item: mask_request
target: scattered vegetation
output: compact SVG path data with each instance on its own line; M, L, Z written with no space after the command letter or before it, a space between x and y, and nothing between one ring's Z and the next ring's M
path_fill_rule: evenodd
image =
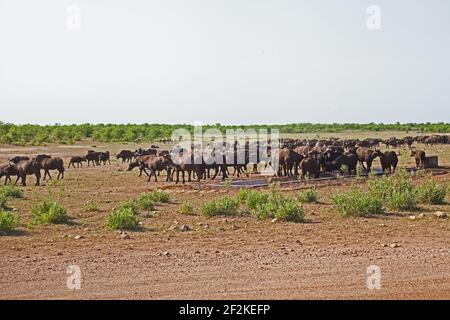
M165 192L157 189L147 193L148 197L152 199L155 202L167 203L171 201L170 196L167 192Z
M318 201L318 194L315 188L310 188L300 192L298 195L298 200L302 203L314 203Z
M17 228L18 227L20 223L20 219L18 215L11 212L0 209L0 232L6 232L4 233L10 232Z
M67 210L54 200L50 198L42 202L35 207L32 211L34 218L34 222L39 224L43 224L62 223L67 222L68 219Z
M107 220L107 225L108 229L113 230L135 230L139 228L138 211L136 205L133 205L132 202L127 202L119 207L115 209L108 215Z
M152 210L154 209L155 201L155 196L151 193L142 193L136 200L136 204L140 210Z
M4 210L8 209L7 204L7 198L3 195L0 194L0 210L4 209Z
M219 198L206 202L202 207L202 213L206 216L215 216L219 215L226 216L238 215L239 203L238 199L233 198L225 196L226 197Z
M249 209L250 213L260 220L274 218L284 221L302 222L304 219L304 212L302 204L295 199L291 197L284 196L276 191L275 186L268 192L262 192L249 189L240 189L237 195L238 201L243 204Z
M389 209L396 210L415 210L417 206L416 198L411 178L406 171L400 171L400 172L388 177L376 178L371 178L369 182L369 192L372 196L381 200Z
M416 192L417 198L420 203L433 204L441 204L443 203L447 193L448 186L439 184L430 178L416 187Z
M2 196L6 198L23 198L23 192L20 188L12 186L4 186L0 188L0 197Z
M89 200L85 205L85 209L89 212L95 212L99 211L98 205L92 200Z
M339 193L333 196L332 200L335 206L343 216L366 216L384 213L383 204L382 200L370 193L365 192L360 189L353 187L351 190Z
M193 206L190 204L186 202L185 202L181 204L180 209L179 208L180 213L188 215L193 213Z

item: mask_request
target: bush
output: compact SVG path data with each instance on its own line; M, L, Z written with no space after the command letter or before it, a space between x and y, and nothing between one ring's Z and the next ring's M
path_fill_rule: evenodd
M3 209L8 209L7 204L7 199L4 195L0 194L0 210Z
M238 214L239 202L238 200L233 198L227 197L223 197L205 203L202 207L202 213L206 216L214 216L218 215L229 216Z
M65 223L68 219L67 210L60 205L54 200L48 198L48 200L41 202L38 206L33 209L32 213L35 219L36 223L46 224L55 223Z
M153 195L150 193L142 193L138 198L136 201L136 205L142 210L152 210L154 209L155 199L154 195Z
M139 228L139 220L135 210L133 206L128 205L124 205L114 210L108 215L107 220L107 227L111 230L135 230Z
M302 203L313 203L317 202L318 198L318 194L315 188L311 188L304 191L300 192L298 196L298 200Z
M262 192L255 191L250 189L240 189L237 198L241 203L246 205L249 209L254 210L256 209L258 205L267 203L269 199L269 194Z
M95 212L99 211L97 204L92 200L88 201L85 205L85 209L89 212Z
M148 193L148 194L151 199L155 202L167 203L170 202L170 195L166 192L165 192L158 190L154 190Z
M20 222L19 216L18 215L8 211L0 210L0 231L3 232L8 232L12 231L17 227L19 226Z
M303 222L304 218L304 212L302 204L298 202L293 198L280 195L275 195L270 198L268 202L264 203L260 203L255 209L254 214L258 219L262 219L275 218L282 221Z
M369 182L369 192L372 196L377 198L384 202L388 208L395 210L413 210L417 208L414 189L411 180L407 173L403 171L392 176L380 178L372 178Z
M336 194L332 198L333 203L343 216L361 216L379 214L384 213L383 207L382 200L369 193L366 193L359 189L353 189L348 191Z
M23 191L20 189L16 187L10 186L5 186L0 188L0 196L4 196L6 198L22 198L23 196Z
M419 185L416 189L416 193L418 201L422 203L431 204L443 204L447 191L447 186L441 185L437 183L431 179L430 179Z
M192 214L193 210L193 208L191 204L187 203L183 203L180 207L179 212L180 210L180 213L188 215L188 214Z

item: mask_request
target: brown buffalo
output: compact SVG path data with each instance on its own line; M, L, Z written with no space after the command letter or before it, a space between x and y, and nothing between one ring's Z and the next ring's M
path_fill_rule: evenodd
M425 163L426 155L424 151L420 150L411 150L411 152L410 156L415 158L416 166L419 169L424 169L425 167Z

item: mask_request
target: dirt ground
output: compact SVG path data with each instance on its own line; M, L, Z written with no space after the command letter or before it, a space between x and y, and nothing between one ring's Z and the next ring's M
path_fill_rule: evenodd
M259 221L247 216L206 218L200 214L199 208L204 201L222 195L236 193L235 189L213 189L193 183L183 186L165 182L162 175L157 183L138 177L138 171L127 172L126 165L113 160L111 165L68 169L62 181L45 181L41 187L34 187L34 177L29 177L29 186L23 188L25 198L12 200L8 202L20 215L23 226L13 234L0 236L0 299L303 299L450 299L450 219L437 219L433 213L439 210L450 214L449 205L421 206L420 212L391 212L386 215L367 218L342 218L331 205L330 195L349 187L350 181L344 181L336 185L321 184L318 188L319 203L305 205L307 222L301 223ZM109 231L105 226L106 215L118 204L156 187L164 189L171 194L172 203L158 205L155 211L140 215L144 230L129 233L130 239L123 239L117 231ZM69 156L82 155L89 149L117 151L121 149L136 149L136 145L78 143L73 146L54 145L39 147L0 146L0 164L6 163L8 158L15 155L45 153L64 158L67 166ZM50 195L58 199L73 219L69 224L30 227L32 207ZM69 290L67 286L67 267L77 264L81 271L81 290ZM369 290L367 286L367 268L373 264L381 268L381 289ZM427 153L439 155L442 165L450 165L450 145L426 148ZM183 201L194 205L194 215L184 215L177 211ZM413 161L403 148L400 159L400 166L413 166ZM99 212L89 212L84 205L91 200L98 204ZM439 181L450 182L450 174L444 173L433 177ZM293 193L301 184L283 186L284 193ZM192 230L183 233L173 226L188 225ZM412 221L409 216L423 213L425 217Z

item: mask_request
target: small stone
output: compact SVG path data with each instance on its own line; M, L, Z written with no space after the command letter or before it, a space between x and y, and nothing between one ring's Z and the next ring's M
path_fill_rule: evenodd
M76 235L74 238L75 240L84 239L84 236L82 235Z
M425 214L424 213L420 213L417 217L417 219L421 219L425 217Z
M409 216L409 219L413 221L416 220L416 216Z
M279 220L277 218L273 218L271 221L273 223L275 223Z
M442 211L438 211L434 212L434 215L439 219L446 219L448 217L446 213Z
M162 255L166 256L170 256L170 253L167 251L166 251L162 253L164 254Z
M143 226L143 222L141 221L139 221L138 224L139 226Z
M192 229L187 225L183 225L180 227L180 231L183 232L191 231Z
M120 237L125 240L130 239L130 236L126 233L122 233Z
M391 245L390 243L390 247L393 248L397 248L400 246L396 243L392 243Z
M383 244L382 242L381 247L387 247L389 245L385 244Z

